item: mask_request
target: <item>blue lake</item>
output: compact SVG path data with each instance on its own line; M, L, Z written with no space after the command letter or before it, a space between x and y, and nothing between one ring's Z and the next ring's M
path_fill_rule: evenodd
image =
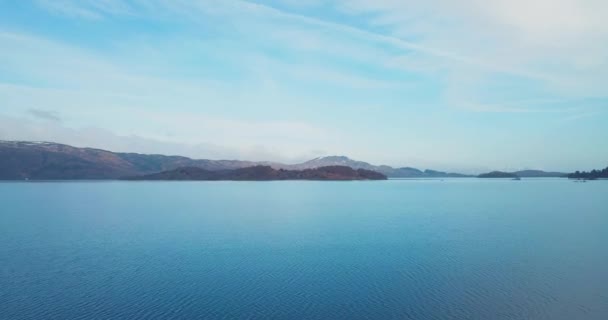
M480 179L449 179L441 180L400 180L357 182L322 182L300 181L261 182L0 182L0 319L569 319L608 319L608 181L577 183L563 179L486 180Z

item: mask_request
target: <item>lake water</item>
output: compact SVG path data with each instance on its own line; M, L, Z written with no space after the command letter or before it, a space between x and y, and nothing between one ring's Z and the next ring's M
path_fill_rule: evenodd
M401 180L358 182L110 182L0 183L0 319L569 319L608 319L608 181L577 183L563 179L486 180L478 179L448 179L442 180Z

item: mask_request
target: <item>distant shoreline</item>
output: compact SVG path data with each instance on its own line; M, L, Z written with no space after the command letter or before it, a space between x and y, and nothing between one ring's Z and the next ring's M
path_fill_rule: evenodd
M27 179L40 181L47 180L75 180L79 181L90 180L106 180L139 179L134 177L147 177L151 179L218 180L352 180L367 179L435 179L458 178L506 178L559 177L585 178L590 179L602 177L596 174L604 171L594 170L588 173L578 171L570 174L561 172L549 172L541 170L523 170L511 172L494 171L478 175L447 172L428 169L422 170L411 167L393 167L385 165L375 165L362 161L353 160L345 156L332 156L318 157L301 163L287 164L270 161L220 160L196 159L180 156L115 152L94 148L81 148L53 142L7 141L0 140L0 180L18 181ZM267 167L277 171L266 176L230 176L229 170L252 170L246 169L260 166ZM185 168L198 168L207 172L196 177L167 176L163 178L157 175ZM358 176L353 172L339 174L314 172L309 170L316 170L325 167L346 167L355 170L366 170L366 176ZM371 171L383 176L375 176Z
M352 181L356 182L391 181L444 181L466 180L489 181L513 181L513 179L503 178L490 178L468 177L455 177L439 178L424 177L420 178L388 178L385 180L354 180L306 179L293 179L271 180L185 180L139 180L117 179L42 179L38 180L34 179L27 180L19 179L4 179L0 180L0 183L35 183L84 182L106 183L117 182L178 182L280 182L284 181L323 182L348 182ZM588 179L577 179L562 177L528 177L521 180L553 180L578 181L608 181L608 178Z

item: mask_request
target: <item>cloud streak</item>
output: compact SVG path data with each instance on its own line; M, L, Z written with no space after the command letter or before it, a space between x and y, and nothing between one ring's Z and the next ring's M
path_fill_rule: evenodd
M49 121L57 122L61 122L61 119L58 112L54 111L47 110L37 109L32 108L27 110L28 114L36 118Z
M293 163L310 159L320 155L317 148L294 150L270 144L244 143L230 143L217 138L234 130L239 130L239 135L246 136L252 134L263 135L282 135L287 140L298 143L291 135L292 129L298 130L299 134L309 134L317 129L301 124L278 123L268 124L250 124L218 119L201 122L202 118L190 119L189 123L180 118L164 119L165 123L186 127L193 131L197 131L195 128L190 127L191 123L196 123L197 128L202 126L207 128L198 131L202 139L191 141L180 139L171 139L171 134L160 134L156 137L127 134L119 134L109 130L93 126L77 128L68 127L61 123L54 121L40 121L0 114L0 140L48 141L62 143L82 147L91 147L105 149L118 152L133 152L155 154L182 155L195 158L216 159L232 159L261 161L270 160ZM262 128L265 132L255 132ZM212 142L203 142L210 139ZM233 138L227 138L233 142Z
M507 73L539 80L556 82L565 81L554 76L516 67L501 63L486 61L481 57L472 57L460 54L450 50L432 46L417 42L405 40L395 36L374 32L342 23L338 23L304 15L284 11L271 6L249 1L241 0L211 1L211 3L204 2L182 3L167 2L162 0L154 2L156 7L171 10L180 14L191 12L192 8L203 14L211 13L225 15L251 15L289 21L331 30L385 45L406 51L413 51L423 53L434 57L472 66L493 72ZM70 1L72 2L61 2L60 7L68 7L72 11L81 11L96 13L88 2ZM117 14L117 10L109 10L98 6L99 13L96 15L111 13ZM377 12L387 8L379 6L374 8Z
M571 131L579 140L590 139L603 132L595 118L606 118L604 113L592 113L608 100L603 83L608 82L606 23L599 19L605 12L602 2L555 0L555 15L543 14L546 0L519 1L435 0L423 1L356 0L342 3L314 0L303 5L291 2L228 0L224 1L114 0L92 1L39 1L37 9L7 4L7 12L15 17L28 16L22 22L10 18L0 29L0 90L2 115L17 118L26 117L49 132L62 132L50 124L77 131L90 127L105 130L119 137L135 136L170 143L222 145L233 151L209 151L213 154L231 154L235 157L267 157L294 158L320 149L382 163L414 166L410 161L425 159L434 163L468 163L479 160L482 166L517 157L517 147L510 147L489 157L484 151L501 141L505 145L518 144L530 137L554 135L566 140L560 119L568 117L586 125ZM102 135L109 145L116 145L111 135ZM9 135L18 136L19 128L13 126ZM95 135L82 135L97 143Z
M608 80L606 76L597 74L596 68L587 68L583 74L580 67L586 63L597 64L598 58L580 58L576 61L572 61L571 55L550 54L566 62L564 70L571 69L570 73L556 72L546 67L537 67L547 53L540 55L538 50L530 51L519 42L514 41L515 35L505 36L505 29L525 34L548 28L560 33L560 21L567 25L561 29L573 31L580 38L596 38L607 33L604 26L597 31L590 27L598 23L596 17L588 24L580 25L586 16L598 17L598 14L587 8L563 0L553 4L560 12L566 12L569 8L579 15L573 23L566 23L569 18L561 14L557 16L541 16L537 7L542 7L543 0L534 0L532 17L519 18L508 13L520 4L507 5L505 1L495 0L495 5L504 9L505 13L488 9L493 5L483 6L473 0L464 2L465 10L440 2L433 6L455 13L450 18L455 28L446 34L457 32L463 36L460 43L442 36L445 32L434 27L426 30L409 23L418 11L428 10L432 6L409 3L397 4L390 1L356 1L349 3L347 13L356 14L374 11L375 20L370 21L368 25L380 24L388 27L389 32L381 33L348 24L290 12L256 2L239 0L180 3L159 0L137 8L144 11L154 7L153 14L159 15L159 11L183 15L186 11L190 20L204 20L207 14L241 20L259 26L265 23L286 23L292 26L296 25L314 27L315 30L300 31L310 42L321 41L322 48L334 46L335 38L326 42L317 30L329 30L333 33L361 39L367 44L387 46L400 51L398 55L370 57L366 60L378 67L387 67L373 60L393 59L392 67L402 68L404 72L430 72L435 76L441 76L443 70L449 73L447 85L452 81L459 83L459 73L484 73L482 81L491 81L495 74L504 74L533 80L539 88L552 88L556 92L583 95L580 90L592 93L600 90L597 85L598 76ZM132 11L124 8L136 7L137 3L122 1L112 1L112 6L92 6L89 2L69 1L70 7L86 10L97 10L98 14L119 14ZM404 40L402 36L409 33L400 31L409 27L418 28L424 36L422 41ZM488 46L480 47L478 43L492 38L492 47L502 50L520 49L509 57L496 51L489 51ZM460 90L468 90L468 95L476 95L474 83L468 89L460 86ZM283 41L299 46L300 38L287 39ZM349 82L346 77L325 77L320 73L319 79L344 79ZM532 48L541 48L544 39L531 44ZM548 22L534 24L533 16ZM409 56L410 62L399 61L399 57ZM282 33L281 29L277 31L262 30L271 34ZM599 4L599 12L606 11L606 6ZM354 48L343 54L348 55L358 51ZM363 81L351 82L358 88ZM446 16L445 12L439 11L439 17ZM608 71L608 65L604 64L603 70ZM500 22L489 23L493 18ZM539 34L536 39L542 39L543 35ZM337 7L338 12L344 7ZM370 79L370 83L378 80Z

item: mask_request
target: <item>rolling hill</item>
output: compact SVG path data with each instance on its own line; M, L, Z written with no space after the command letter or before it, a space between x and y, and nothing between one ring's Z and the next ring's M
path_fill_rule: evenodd
M331 156L321 157L295 164L286 164L271 162L261 162L234 160L221 160L193 159L181 156L116 152L93 148L83 148L50 142L8 141L0 141L0 180L66 180L95 179L116 179L127 177L147 175L174 170L180 168L198 168L209 171L233 170L261 165L277 169L297 171L327 167L341 166L378 172L390 178L428 178L473 177L469 175L431 170L421 170L410 167L400 167L396 168L385 165L374 165L366 162L354 160L344 156ZM522 177L549 177L566 176L558 172L545 172L537 170L527 170L510 173Z

